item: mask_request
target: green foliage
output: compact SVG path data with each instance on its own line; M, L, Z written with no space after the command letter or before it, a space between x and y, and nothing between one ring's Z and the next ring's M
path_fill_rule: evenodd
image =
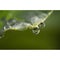
M60 49L60 11L54 11L52 15L47 19L45 23L46 23L46 27L43 29L42 29L40 34L36 35L31 32L31 30L21 31L23 32L19 31L12 31L10 30L5 33L5 37L0 39L0 49ZM8 11L0 11L0 20L1 22L2 17L6 17L9 21L10 17L11 19L13 15L15 15L14 13L12 16L8 15L12 12L10 11L6 12ZM0 27L1 25L4 26L2 24L4 23L0 22ZM16 11L15 13L17 14ZM22 11L21 12L22 14ZM8 16L9 16L9 17L8 18ZM17 17L18 17L18 16L17 15Z

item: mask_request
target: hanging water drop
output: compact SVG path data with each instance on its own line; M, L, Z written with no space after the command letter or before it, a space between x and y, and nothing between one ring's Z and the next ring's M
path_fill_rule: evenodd
M32 29L32 32L37 35L38 34L40 33L40 28L38 27L39 28L36 27Z

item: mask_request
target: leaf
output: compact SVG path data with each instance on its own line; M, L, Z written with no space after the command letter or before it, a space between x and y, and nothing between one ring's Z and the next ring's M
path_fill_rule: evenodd
M47 18L51 15L53 11L47 11L33 10L24 10L26 11L22 10L0 10L0 27L1 31L3 28L5 32L6 31L10 29L13 30L20 30L29 29L27 28L32 29L33 29L33 32L37 34L39 34L40 30L39 24L40 26L42 22L43 24ZM35 31L35 29L36 29L36 30Z

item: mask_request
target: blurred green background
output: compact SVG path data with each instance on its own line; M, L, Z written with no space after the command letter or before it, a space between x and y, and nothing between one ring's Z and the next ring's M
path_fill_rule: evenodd
M31 30L19 31L11 31L11 30L6 32L5 35L5 37L0 39L0 49L5 49L3 50L8 49L15 49L13 50L20 49L18 50L23 49L23 50L28 49L28 50L31 49L37 49L35 50L40 49L45 49L43 50L48 49L60 49L60 11L54 11L50 17L47 17L49 18L45 21L46 27L42 29L41 30L40 34L37 35L33 34ZM1 14L0 13L0 15L1 15Z

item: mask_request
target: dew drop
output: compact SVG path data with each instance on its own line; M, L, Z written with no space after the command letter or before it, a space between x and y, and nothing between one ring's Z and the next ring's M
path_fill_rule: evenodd
M42 24L41 22L38 26L40 27L38 28L44 28L46 26L44 22Z
M31 31L35 34L38 35L40 33L40 29L39 28L35 28Z

